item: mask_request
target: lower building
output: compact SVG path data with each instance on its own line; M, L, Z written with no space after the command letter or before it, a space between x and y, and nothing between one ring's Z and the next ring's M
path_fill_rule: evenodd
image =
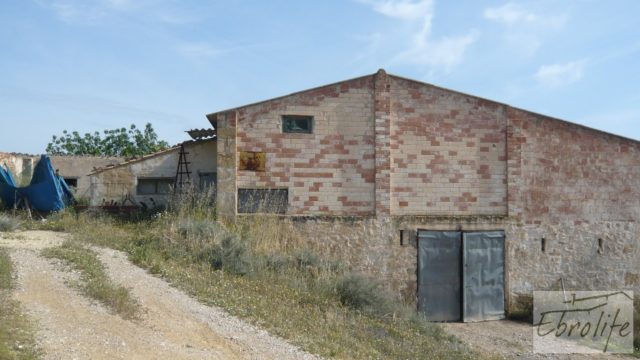
M90 174L90 205L94 206L109 205L131 205L152 208L165 205L172 188L176 185L176 179L178 172L182 172L183 182L199 188L214 187L216 182L216 138L197 140L187 141L177 146L158 152L99 169ZM182 171L179 170L182 155Z

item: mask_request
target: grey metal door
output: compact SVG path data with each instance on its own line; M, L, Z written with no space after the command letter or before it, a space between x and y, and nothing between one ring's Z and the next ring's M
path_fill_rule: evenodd
M472 322L501 319L505 319L504 303L504 231L494 231L492 232L471 232L463 234L463 316L464 322Z
M419 231L418 252L418 310L424 313L427 319L431 321L459 321L461 317L461 276L460 272L461 256L461 232Z

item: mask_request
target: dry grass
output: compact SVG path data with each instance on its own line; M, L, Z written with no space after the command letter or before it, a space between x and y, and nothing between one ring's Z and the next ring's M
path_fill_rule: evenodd
M22 313L19 305L16 301L12 299L10 294L14 284L12 277L12 265L6 249L0 248L0 359L35 359L39 358L41 354L35 343L33 332L33 327L26 315Z
M302 247L302 242L286 231L279 221L269 216L247 217L228 229L216 222L209 211L194 200L187 207L160 214L153 219L140 222L123 222L104 217L64 214L46 225L50 228L63 228L73 234L75 241L111 247L127 252L134 263L159 275L204 303L218 306L237 316L254 323L310 352L327 357L346 359L395 358L410 359L474 359L482 357L454 338L445 334L439 326L425 322L413 311L379 291L379 284L370 278L356 277L334 260L319 256L313 250Z
M66 241L61 245L57 247L42 250L42 256L61 259L74 269L80 271L80 281L77 285L87 296L102 303L114 312L126 319L135 319L140 309L139 304L131 296L127 288L113 284L106 274L104 267L98 258L96 252L76 242L70 241Z
M0 214L0 232L11 232L19 228L20 224L20 220L15 217L4 214Z

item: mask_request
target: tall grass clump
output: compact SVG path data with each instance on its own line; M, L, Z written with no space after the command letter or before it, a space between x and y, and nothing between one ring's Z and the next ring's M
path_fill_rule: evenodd
M0 232L10 232L14 231L19 228L21 223L17 218L4 214L0 214Z
M344 305L356 310L366 311L381 316L393 314L396 309L394 305L393 297L384 290L379 282L371 278L366 277L360 274L348 273L337 280L336 289L340 302Z
M172 214L175 218L193 218L200 219L207 218L216 219L216 210L215 201L216 191L215 186L211 185L201 189L194 185L186 185L178 191L175 191L170 194L166 207L168 213Z

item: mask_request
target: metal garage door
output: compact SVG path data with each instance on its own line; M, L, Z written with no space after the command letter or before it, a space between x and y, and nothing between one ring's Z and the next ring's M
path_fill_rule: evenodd
M459 321L461 317L461 276L460 272L461 256L461 232L419 231L418 252L418 309L425 314L427 319L431 321Z
M463 234L463 317L465 322L470 322L501 319L505 318L504 305L504 232L500 231L492 232L471 232Z

